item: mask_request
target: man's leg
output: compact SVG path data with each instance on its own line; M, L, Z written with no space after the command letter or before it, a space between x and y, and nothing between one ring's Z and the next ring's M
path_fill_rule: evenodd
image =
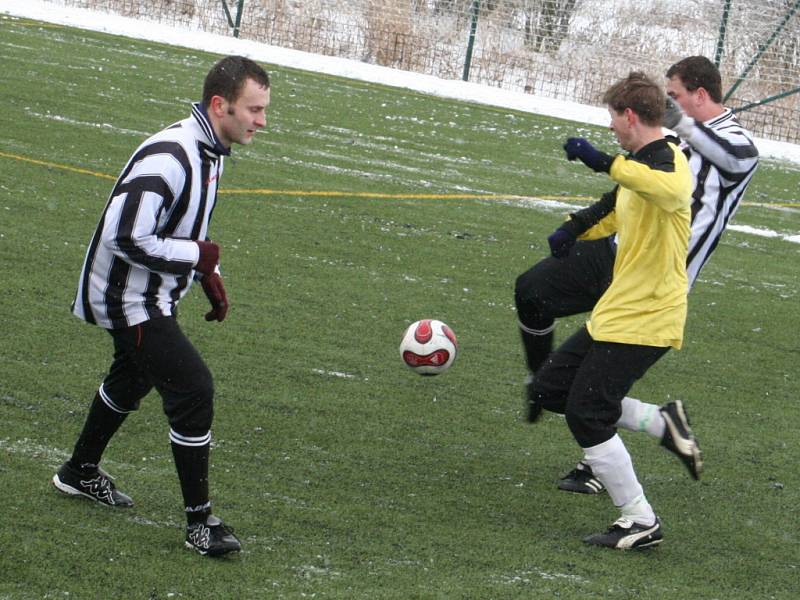
M632 431L647 433L651 436L659 439L663 447L674 454L683 462L693 479L698 480L703 468L702 454L698 442L691 428L684 404L681 400L671 401L662 406L645 403L635 398L625 397L622 403L622 415L617 423L618 427Z
M133 358L134 344L119 344L115 338L114 360L104 381L95 395L81 433L75 445L72 456L59 470L53 478L53 482L57 489L69 495L86 497L113 506L128 507L133 505L131 498L117 490L111 478L99 465L102 456L109 442L129 414L138 409L140 401L153 387L139 369Z
M703 469L702 453L698 441L691 428L684 404L679 400L671 401L662 406L646 403L640 400L626 396L622 402L622 414L616 424L618 428L636 432L644 432L659 440L663 447L678 457L686 467L693 479L698 480ZM598 494L604 490L604 486L594 475L590 466L581 460L575 468L562 477L558 483L558 488L565 491L588 494Z
M661 539L660 524L635 474L630 456L621 439L617 434L615 425L622 413L622 400L633 385L668 349L615 343L593 342L576 375L568 398L565 415L571 432L584 451L584 461L607 489L614 503L621 511L621 517L607 532L586 538L587 543L621 549L648 546L659 543Z
M533 422L538 418L541 408L533 403L531 397L533 377L552 350L556 318L583 313L591 310L610 283L613 269L614 257L613 243L610 238L576 243L568 256L560 259L549 257L543 259L516 279L515 298L521 336L529 373L526 385L528 408L527 420Z
M530 391L532 402L546 410L560 414L565 414L570 390L584 358L591 348L592 340L587 331L585 325L568 338L544 361L536 375Z
M175 318L158 318L142 324L137 359L141 369L146 372L162 397L164 409L170 424L169 437L183 497L188 526L186 545L202 554L217 555L240 550L240 543L228 528L212 514L209 492L209 460L214 388L211 374L198 352L180 329Z

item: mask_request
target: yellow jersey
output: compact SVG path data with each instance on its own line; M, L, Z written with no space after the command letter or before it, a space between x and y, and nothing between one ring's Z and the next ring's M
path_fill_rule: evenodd
M687 309L688 282L686 264L690 225L690 205L693 183L687 160L682 152L673 144L661 139L646 146L630 157L616 156L612 162L609 175L617 183L615 209L604 218L581 235L579 239L596 239L616 233L617 247L612 283L597 303L586 326L593 340L680 349L682 345Z

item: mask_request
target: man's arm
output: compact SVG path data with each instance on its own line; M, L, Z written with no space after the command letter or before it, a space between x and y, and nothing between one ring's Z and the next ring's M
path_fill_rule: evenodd
M674 99L670 97L667 101L667 105L663 125L672 130L695 151L701 155L715 166L725 178L732 182L736 182L747 176L758 162L758 151L749 134L735 121L716 129L707 126L686 115Z
M607 192L602 195L600 200L585 208L570 214L570 219L561 226L567 227L574 236L578 237L593 227L610 214L615 209L618 186L615 186L613 190Z
M570 214L570 218L548 237L548 243L551 249L551 253L554 257L559 258L566 256L578 237L588 234L587 239L594 239L612 234L615 228L613 225L602 235L593 236L586 233L607 217L615 210L617 185L613 190L604 194L600 200L581 210Z
M149 153L147 147L132 159L132 164L124 179L117 183L105 214L101 241L112 253L129 263L154 272L182 275L189 275L201 258L200 246L192 240L167 237L159 232L161 217L180 201L185 187L187 172L179 159L181 150L178 144L169 144L169 148L160 148Z
M609 174L613 180L622 186L635 192L644 199L653 203L668 212L675 212L686 207L691 196L693 183L686 159L677 147L665 141L657 144L650 144L633 157L627 158L618 156L612 166Z

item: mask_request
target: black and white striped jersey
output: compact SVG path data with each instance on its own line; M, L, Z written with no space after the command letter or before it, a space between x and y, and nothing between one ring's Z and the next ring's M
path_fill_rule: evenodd
M693 285L700 271L716 247L726 227L738 208L742 197L758 165L758 152L751 135L740 124L729 108L720 115L703 123L695 121L690 132L683 132L681 148L689 160L690 169L695 179L695 185L692 197L692 221L687 260L687 271L690 288Z
M151 136L135 151L116 182L88 248L72 308L74 314L87 322L109 329L129 327L156 317L172 315L178 302L189 291L200 250L193 240L205 240L217 197L217 186L223 170L223 156L230 152L219 143L202 105L194 103L191 116Z

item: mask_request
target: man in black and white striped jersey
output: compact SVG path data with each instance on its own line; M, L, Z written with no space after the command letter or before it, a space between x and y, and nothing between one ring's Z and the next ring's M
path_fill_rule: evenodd
M240 542L229 528L210 511L208 473L214 389L212 376L200 355L178 326L175 309L194 281L198 279L211 305L206 321L224 321L229 306L218 263L221 248L209 239L209 225L215 206L224 157L230 155L232 144L250 144L256 132L266 126L266 111L270 101L269 75L251 59L229 55L215 64L205 77L202 102L192 104L191 116L148 138L133 154L115 184L87 251L72 312L88 323L107 329L113 339L114 353L109 372L97 391L72 455L53 477L55 488L69 495L86 497L110 506L131 507L132 498L119 491L99 464L105 448L128 414L136 410L142 398L155 388L161 396L170 427L169 436L182 492L187 520L186 546L203 554L218 555L240 550Z
M692 221L687 261L687 271L690 288L717 245L726 227L735 213L758 164L758 153L750 133L740 125L731 110L722 105L721 77L716 66L704 56L692 56L675 63L666 72L666 91L669 98L663 125L678 134L695 181L692 199ZM515 290L515 299L529 374L526 384L526 415L529 422L535 422L542 411L531 395L536 372L551 352L556 318L587 312L592 308L611 282L615 251L614 238L579 242L563 225L548 239L553 256L544 259L517 278ZM627 397L622 402L622 415L616 426L627 430L647 432L680 458L696 480L702 470L702 459L698 444L690 428L683 403L678 399L660 407ZM585 463L581 462L558 483L561 490L592 494L602 492L604 488ZM598 212L613 210L614 194L607 194L601 201L572 215L573 219L595 219Z

